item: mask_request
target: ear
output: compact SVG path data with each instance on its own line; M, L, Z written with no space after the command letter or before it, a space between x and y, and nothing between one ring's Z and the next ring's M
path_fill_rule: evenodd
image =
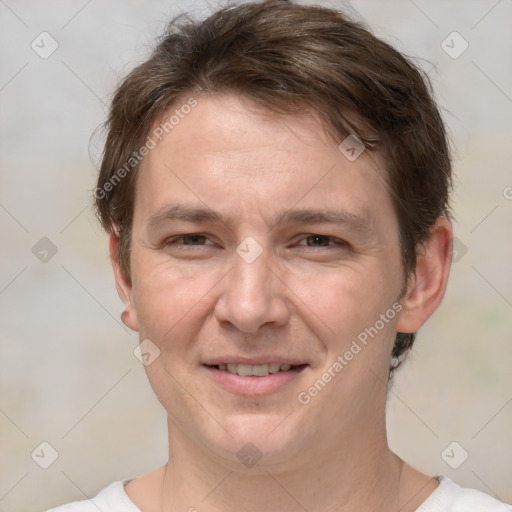
M123 311L121 315L121 319L126 326L135 331L138 331L138 322L136 309L133 300L133 290L131 281L124 273L121 267L119 259L119 237L113 230L110 235L109 246L111 262L113 267L117 292L124 305Z
M436 310L444 296L447 284L452 258L452 245L453 233L451 224L446 217L442 216L436 222L431 231L430 238L419 247L416 266L414 273L409 280L406 293L400 302L403 307L397 325L398 332L409 333L416 332Z

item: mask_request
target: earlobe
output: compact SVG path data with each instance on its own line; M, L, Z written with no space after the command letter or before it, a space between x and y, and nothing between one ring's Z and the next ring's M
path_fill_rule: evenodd
M138 323L137 314L133 300L133 290L131 281L128 276L125 276L119 260L119 236L112 230L109 240L109 244L110 256L115 278L116 288L119 296L123 303L123 310L121 315L121 319L126 326L135 331L138 331Z
M418 252L416 267L413 275L409 281L407 292L401 301L403 307L397 326L398 332L411 333L417 331L435 311L441 302L446 290L451 263L452 243L453 232L449 220L443 216L438 219L432 229L429 239L422 244Z

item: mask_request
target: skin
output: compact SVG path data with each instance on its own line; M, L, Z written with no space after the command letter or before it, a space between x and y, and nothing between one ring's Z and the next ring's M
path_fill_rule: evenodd
M124 487L131 500L145 512L194 510L213 512L277 510L290 511L414 511L437 486L437 481L416 471L391 452L387 444L385 410L389 363L396 332L416 332L441 303L449 274L452 229L445 217L439 218L428 241L418 248L418 262L414 274L404 283L396 215L383 180L383 165L367 151L351 163L338 149L313 116L278 116L263 112L234 93L214 97L199 96L197 105L145 158L137 180L132 238L131 277L123 275L117 258L118 238L112 233L110 247L118 292L124 303L123 322L159 347L160 355L145 368L153 390L168 413L169 463L147 475L131 481ZM213 380L203 364L208 358L228 354L255 356L270 354L291 356L309 365L284 387L263 396L243 395L226 390ZM398 300L402 308L306 406L296 396L311 387L351 345L359 333L371 326L396 303L405 283L407 292ZM363 220L359 223L275 222L291 209L340 209ZM224 218L223 223L166 219L154 225L149 221L172 203L213 210ZM250 264L235 251L248 235L257 241L263 252ZM250 441L263 456L250 468L240 462L237 452Z

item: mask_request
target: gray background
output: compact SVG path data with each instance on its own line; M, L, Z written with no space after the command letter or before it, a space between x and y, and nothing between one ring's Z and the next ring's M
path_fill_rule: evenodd
M0 300L1 315L0 400L0 511L41 510L70 500L91 497L113 480L138 476L164 463L167 457L165 413L152 393L141 365L133 354L138 338L120 323L121 305L115 290L107 252L107 239L91 212L91 200L101 139L88 147L90 135L104 119L109 99L118 80L147 55L155 37L161 33L170 17L185 9L200 16L215 8L215 3L122 0L30 1L0 0L0 58L1 152L0 213L1 243ZM489 1L362 0L349 3L323 2L358 13L381 36L417 61L431 76L453 138L456 179L454 202L458 250L444 303L421 332L407 366L399 373L389 399L389 434L391 447L407 461L429 474L446 474L459 482L512 502L512 392L510 369L512 350L512 239L511 234L512 194L511 151L512 87L511 0ZM49 58L42 59L30 45L47 30L60 46ZM456 59L447 54L461 51L463 40L446 37L456 30L470 46ZM52 451L42 441L49 443L59 456L46 470ZM461 461L466 450L468 457L457 470L449 467Z

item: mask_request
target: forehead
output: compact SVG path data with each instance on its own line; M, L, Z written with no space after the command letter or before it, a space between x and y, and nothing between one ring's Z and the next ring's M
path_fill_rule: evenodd
M331 211L340 208L354 216L371 221L373 216L393 216L393 210L377 158L365 151L360 157L352 161L338 148L338 144L330 137L319 119L310 114L296 115L277 115L259 109L249 101L234 94L214 97L199 96L195 108L180 110L180 106L187 104L186 97L154 124L153 135L159 128L163 135L142 163L138 180L135 212L147 216L153 215L169 204L175 205L179 200L200 205L242 219L251 212L275 217L274 213L298 205L312 209L321 205ZM165 134L165 123L174 115L172 126Z

